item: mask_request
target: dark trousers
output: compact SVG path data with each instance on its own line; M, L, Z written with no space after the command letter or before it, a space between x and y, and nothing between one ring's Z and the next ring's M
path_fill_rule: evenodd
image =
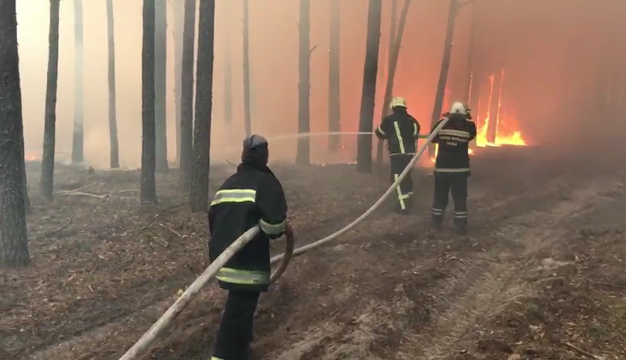
M432 219L434 227L440 227L443 221L444 214L449 200L449 193L451 193L454 203L454 225L458 228L465 229L468 223L467 216L467 198L468 194L467 185L468 176L465 174L447 174L435 173L435 181L434 198L432 210Z
M217 335L213 359L230 360L249 360L249 348L253 338L253 318L259 299L260 293L253 291L240 291L230 290L228 296Z
M409 172L407 176L401 181L400 185L396 188L397 208L400 211L410 211L411 207L411 198L413 194L413 189L412 172ZM409 163L413 157L413 155L392 155L390 158L390 179L393 184Z

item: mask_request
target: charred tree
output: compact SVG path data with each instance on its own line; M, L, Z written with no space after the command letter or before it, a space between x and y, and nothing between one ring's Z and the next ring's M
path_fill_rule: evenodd
M206 212L208 208L208 195L209 180L211 127L212 107L212 97L214 54L215 6L215 0L200 0L199 15L198 54L196 74L196 96L193 153L192 182L190 196L190 203L192 212Z
M72 156L72 163L77 164L84 162L84 134L83 130L84 116L83 94L84 90L83 81L84 66L83 33L83 15L82 0L74 0L74 32L75 40L74 44L75 48L74 81L74 118L73 133Z
M155 116L156 138L156 171L159 173L168 173L169 169L167 154L166 97L166 79L167 45L167 11L166 0L154 0L155 4L155 69Z
M493 82L490 102L489 115L489 121L487 131L487 141L491 143L496 143L498 121L499 119L500 100L503 70L498 67L495 72Z
M155 0L143 0L143 26L142 49L142 148L140 194L140 199L142 203L150 203L154 204L157 202L155 173L156 169L156 142L155 119Z
M173 1L174 13L174 47L175 51L174 72L174 81L175 125L176 146L175 155L180 167L180 159L181 143L180 139L181 133L180 129L181 123L181 98L182 69L184 18L184 2L178 1Z
M49 48L47 72L47 78L45 108L45 117L41 181L41 188L43 197L47 200L52 200L55 151L56 121L56 113L58 74L59 42L59 16L60 0L50 0Z
M392 16L389 47L389 58L386 84L384 96L384 102L381 111L381 120L389 114L389 107L388 106L391 100L393 91L393 86L403 35L409 8L412 0L405 0L396 34L396 22L397 0L392 3ZM384 142L378 139L377 154L376 160L379 165L382 163L384 148Z
M300 0L299 19L298 28L299 26L299 72L298 95L298 133L301 134L310 132L310 58L312 50L310 47L310 0ZM310 139L307 137L298 138L297 144L296 163L302 165L308 165L310 162Z
M231 41L231 26L230 22L226 22L224 34L224 41L226 48L224 54L224 116L225 128L227 132L227 136L229 140L232 140L233 103L232 76L232 59L230 47ZM227 2L228 12L230 15L231 11L232 2Z
M116 82L115 59L115 38L114 23L113 0L107 0L107 18L108 40L108 117L110 137L110 166L112 169L119 168L119 150L117 126L116 113Z
M180 193L186 195L190 193L191 186L193 129L193 114L194 76L195 30L196 8L196 0L185 0L184 7L183 51L182 57L181 90L181 113L180 136L180 157L179 188Z
M23 127L17 34L16 0L10 0L1 2L0 22L0 94L0 159L0 267L14 267L25 266L29 264L29 256L23 191L24 157ZM58 1L53 1L51 5L57 4L56 13L58 20Z
M359 132L366 132L371 133L373 130L373 123L375 104L376 83L378 67L378 59L380 39L382 0L370 0L368 8L368 19L365 61L360 112ZM371 135L358 135L357 152L357 171L364 173L370 173L372 169L372 140Z
M22 178L22 190L24 202L25 212L26 215L30 215L32 212L31 204L28 192L28 188L26 168L25 160L22 162L22 168L21 172ZM22 150L21 159L25 159L24 146L23 148L22 146ZM24 143L24 138L22 134L22 143Z
M463 86L463 93L464 99L463 99L466 104L470 104L471 95L473 90L474 91L477 84L475 80L476 72L474 66L474 53L476 45L476 35L478 24L478 20L477 7L474 3L471 16L471 23L469 45L467 57L467 68Z
M250 70L249 47L249 0L243 0L243 72L244 104L244 127L246 136L251 135L251 102L250 98L251 94L250 85Z
M330 5L330 27L329 50L329 76L328 109L328 132L341 132L341 113L340 60L341 10L341 0L331 0ZM341 135L329 136L329 138L328 148L330 152L336 152L340 150L341 146Z
M441 66L436 95L431 118L430 129L439 120L442 113L442 109L444 100L446 87L450 65L453 43L453 38L457 14L458 12L458 5L457 0L450 0L449 12L448 16L445 39L444 42L444 49ZM429 155L433 157L435 149L434 146L429 146Z

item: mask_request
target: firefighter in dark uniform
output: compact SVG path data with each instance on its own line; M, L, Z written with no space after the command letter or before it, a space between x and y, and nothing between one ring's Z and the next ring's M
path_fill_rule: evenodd
M390 159L390 165L391 181L395 182L414 156L416 152L418 134L419 136L420 126L416 119L407 112L407 107L405 99L401 97L394 97L389 105L393 113L384 118L381 123L375 131L376 136L380 139L386 139L388 144L388 148ZM398 201L397 212L405 214L410 213L413 193L413 184L410 172L396 189Z
M467 217L467 185L470 174L469 142L475 138L477 133L476 126L471 120L470 110L462 103L458 102L453 104L449 113L443 115L449 120L439 132L432 142L438 144L438 149L434 171L435 185L432 212L432 228L436 230L441 229L446 208L448 203L450 192L454 202L454 224L459 234L466 234L468 222ZM433 130L444 120L442 119L434 125Z
M209 228L211 235L209 246L210 261L213 261L244 232L258 224L261 229L258 235L240 250L217 274L220 287L228 291L228 295L218 332L212 360L248 360L250 355L250 347L253 337L253 317L261 293L268 290L270 275L270 239L280 238L286 227L287 205L282 185L267 166L269 153L266 139L258 135L252 135L243 141L242 161L235 174L228 178L216 193L209 210Z

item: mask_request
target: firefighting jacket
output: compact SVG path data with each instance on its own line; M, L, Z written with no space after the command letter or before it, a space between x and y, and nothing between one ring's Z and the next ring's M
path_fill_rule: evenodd
M264 164L243 162L239 165L235 174L228 178L216 193L210 207L208 215L211 238L209 242L209 250L210 260L213 261L242 234L252 227L258 224L262 230L232 258L225 265L216 275L222 289L235 290L267 291L270 275L270 239L277 238L283 234L286 225L287 205L282 185L269 168Z
M452 115L449 120L439 132L432 142L438 144L438 148L434 172L441 174L461 174L470 175L469 142L475 138L477 132L475 123L469 120L463 115ZM437 122L433 128L433 131L443 120Z
M396 108L392 114L384 118L381 123L375 131L376 136L381 139L386 139L388 144L388 150L390 156L405 154L415 155L417 144L417 139L420 130L420 126L416 119L407 113L405 108Z

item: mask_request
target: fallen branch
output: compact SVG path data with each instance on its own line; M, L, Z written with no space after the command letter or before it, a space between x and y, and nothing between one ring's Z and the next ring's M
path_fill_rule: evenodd
M591 282L592 284L611 287L622 289L626 289L626 286L611 283L599 282Z
M149 223L142 228L142 230L145 230L153 225L156 221L162 214L167 212L173 209L182 205L186 204L186 202L180 202L182 203L175 204L166 208L160 212L155 215Z
M563 342L564 345L572 350L576 351L577 352L582 355L586 356L590 358L598 360L602 360L602 357L595 355L577 347L567 342Z
M179 237L184 239L187 236L182 234L181 234L167 226L162 223L158 223L158 225L164 228L174 234L178 236Z
M65 225L58 229L47 233L44 235L47 237L54 235L62 231L68 227L72 222L73 221L73 217L71 217Z
M105 199L109 197L109 195L100 195L82 192L77 192L71 191L73 192L61 192L57 193L60 195L67 196L84 196L97 198L101 199Z

